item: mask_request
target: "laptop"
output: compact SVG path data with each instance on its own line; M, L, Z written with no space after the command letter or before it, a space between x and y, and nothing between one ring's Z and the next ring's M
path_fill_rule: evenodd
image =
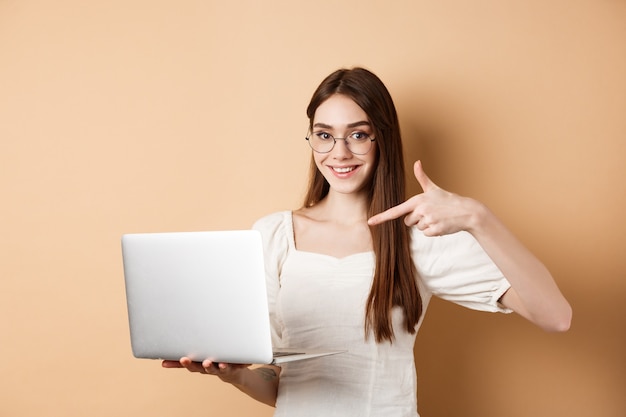
M275 364L335 354L342 351L311 351L299 348L285 349L274 353L272 347L261 234L255 230L220 231L126 234L122 236L122 253L132 353L137 358L177 360L184 356L199 362L209 358L214 362L253 364Z

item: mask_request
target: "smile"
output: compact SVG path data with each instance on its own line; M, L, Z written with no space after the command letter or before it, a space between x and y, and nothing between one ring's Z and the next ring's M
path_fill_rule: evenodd
M338 173L347 173L352 171L356 168L353 166L349 167L332 167L332 170Z

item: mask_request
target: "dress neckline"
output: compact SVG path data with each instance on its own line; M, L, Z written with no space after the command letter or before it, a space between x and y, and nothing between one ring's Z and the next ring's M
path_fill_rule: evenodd
M300 250L296 247L295 240L295 234L293 222L293 211L290 210L285 212L288 231L287 235L290 249L297 253L320 257L334 260L339 261L347 260L354 257L366 256L374 256L374 252L372 249L371 251L357 252L341 257L316 252Z

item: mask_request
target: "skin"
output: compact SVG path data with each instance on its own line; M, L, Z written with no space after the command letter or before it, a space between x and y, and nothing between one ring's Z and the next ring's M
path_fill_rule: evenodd
M439 236L464 231L472 234L510 282L511 287L500 300L502 304L547 331L567 331L570 326L572 311L546 267L524 246L485 205L473 199L457 195L439 187L425 174L420 160L414 164L414 174L423 191L403 203L367 219L368 200L365 188L375 169L376 143L366 155L353 155L342 140L338 140L332 151L326 154L314 153L315 164L330 184L329 196L315 206L293 211L294 232L298 249L333 256L338 258L372 250L370 227L397 218L403 218L406 225L418 227L427 236ZM280 367L266 366L253 369L247 365L204 362L193 362L186 357L178 361L163 361L164 368L184 368L191 372L215 375L256 399L269 405L275 405L280 371ZM334 95L319 106L313 120L314 129L323 129L337 138L347 137L356 127L371 135L371 127L361 123L369 120L363 110L347 96ZM336 172L335 167L354 169L347 174Z

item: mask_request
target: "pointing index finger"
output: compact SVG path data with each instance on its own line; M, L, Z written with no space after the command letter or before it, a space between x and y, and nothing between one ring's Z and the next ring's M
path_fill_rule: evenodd
M396 219L411 212L413 210L410 206L408 201L407 201L396 206L390 208L383 212L377 214L368 219L368 224L371 226L377 225L388 221Z

